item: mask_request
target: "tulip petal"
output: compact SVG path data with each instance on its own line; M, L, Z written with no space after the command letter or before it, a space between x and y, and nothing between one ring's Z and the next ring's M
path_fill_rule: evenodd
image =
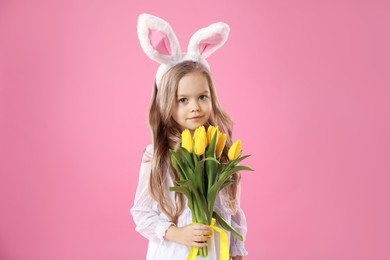
M242 148L242 141L240 140L236 140L232 145L230 148L228 152L228 156L231 161L237 159L241 152Z
M226 142L226 134L222 133L223 132L218 131L218 136L216 148L216 156L218 159L221 155L225 146Z
M204 126L203 126L196 128L194 135L194 150L195 154L199 156L205 153L205 151L207 144L207 135Z
M207 130L207 138L209 143L211 143L212 138L215 132L216 131L218 130L218 126L216 127L212 125L210 125Z
M187 129L182 132L182 147L186 149L189 153L192 153L193 147L193 142L190 131Z

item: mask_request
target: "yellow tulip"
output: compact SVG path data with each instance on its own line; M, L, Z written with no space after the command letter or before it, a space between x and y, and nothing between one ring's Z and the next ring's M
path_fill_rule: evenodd
M205 151L207 144L207 135L204 126L203 126L196 128L194 135L194 150L195 154L199 156L205 153Z
M189 130L187 129L183 131L181 136L182 138L182 147L186 149L189 153L192 153L193 147L193 142L191 134Z
M218 131L218 134L216 148L216 156L218 159L221 155L226 143L226 134L222 133L223 132Z
M200 128L199 126L198 128L196 128L193 134L193 139L195 140L199 134Z
M204 126L199 126L201 127L196 128L194 132L193 139L195 143L197 141L195 140L200 140L200 138L205 141L205 145L207 146L207 136L206 131ZM203 147L203 143L202 141L202 145ZM194 145L195 147L195 144Z
M207 135L208 143L210 143L213 136L215 132L216 131L218 130L218 126L216 127L215 127L212 125L210 125L207 130Z
M238 157L241 153L242 147L242 141L240 140L236 140L232 145L230 148L228 152L228 156L230 160L234 160L238 158Z
M203 126L199 126L199 127L195 129L193 136L194 141L196 139L197 139L200 134L205 134L206 132L205 127Z

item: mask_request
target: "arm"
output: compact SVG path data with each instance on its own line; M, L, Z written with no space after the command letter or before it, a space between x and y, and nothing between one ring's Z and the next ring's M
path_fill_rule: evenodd
M196 224L192 224L182 227L177 227L171 222L164 217L160 216L161 212L159 209L158 204L149 194L148 188L151 170L151 163L153 151L152 147L148 146L143 156L142 161L139 180L135 197L134 204L130 211L133 216L136 227L136 231L148 239L151 240L163 241L164 239L189 246L200 247L206 246L208 244L202 243L208 239L202 236L211 234L211 231L209 227L205 225Z
M148 146L143 156L141 165L140 170L140 175L133 206L130 211L133 217L134 221L136 225L136 231L145 237L150 240L159 241L163 241L166 231L173 223L159 215L161 214L157 202L150 197L148 190L149 181L151 170L151 162L152 158L153 150L152 146Z
M239 260L244 259L244 256L248 254L245 248L244 243L246 235L247 231L247 224L245 215L243 211L240 206L240 185L239 183L237 194L237 198L236 203L237 211L235 215L232 215L231 222L232 227L238 231L243 237L244 241L241 241L236 238L236 236L232 235L230 237L230 256L231 254L233 260Z

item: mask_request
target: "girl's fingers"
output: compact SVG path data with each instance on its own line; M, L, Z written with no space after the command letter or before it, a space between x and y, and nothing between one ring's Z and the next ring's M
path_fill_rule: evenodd
M195 224L193 225L194 229L201 230L208 230L211 228L209 226L205 225L197 224Z
M210 238L203 236L195 236L194 239L196 242L205 242Z
M200 234L199 232L201 232L201 234L207 234L211 234L211 230L209 226L203 225L196 224L198 225L194 225L194 230L197 231L196 234Z
M211 235L211 231L209 230L198 230L193 233L198 236L203 236L201 235L206 236Z
M194 247L198 247L198 248L202 247L206 247L207 245L207 243L205 242L197 242L195 241L191 243L191 246Z

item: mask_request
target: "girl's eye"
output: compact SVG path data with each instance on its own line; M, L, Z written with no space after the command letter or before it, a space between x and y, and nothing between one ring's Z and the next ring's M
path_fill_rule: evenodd
M181 103L186 103L187 102L187 98L180 98L179 101Z
M201 100L202 100L202 101L207 99L209 97L206 95L202 95L198 98Z

